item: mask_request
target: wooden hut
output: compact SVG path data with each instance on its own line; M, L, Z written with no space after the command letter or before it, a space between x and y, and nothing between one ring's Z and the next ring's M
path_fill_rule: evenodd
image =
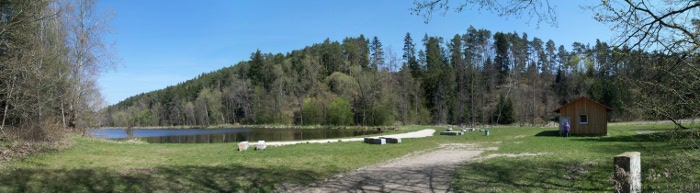
M607 112L613 111L613 109L592 100L586 97L581 97L577 99L561 106L552 111L559 114L560 130L563 128L564 123L568 121L570 124L570 135L597 135L602 136L607 135Z

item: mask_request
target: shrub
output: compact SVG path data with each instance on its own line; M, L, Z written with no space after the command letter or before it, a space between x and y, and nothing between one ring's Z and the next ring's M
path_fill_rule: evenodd
M503 95L501 95L497 106L494 110L493 121L499 124L511 124L515 122L516 115L514 109L512 100L509 98L507 98Z
M330 106L328 113L328 120L330 125L351 125L353 122L353 113L351 109L351 107L349 103L343 99L338 97L333 100Z
M322 124L323 122L323 112L322 105L316 104L319 102L318 101L312 98L307 98L304 103L303 108L302 106L303 124L306 125L315 125Z

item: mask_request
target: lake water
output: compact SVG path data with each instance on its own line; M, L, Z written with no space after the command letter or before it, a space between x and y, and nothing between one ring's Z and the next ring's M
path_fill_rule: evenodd
M131 130L129 134L125 129L108 128L92 130L91 134L96 137L117 140L130 138L137 138L152 143L220 143L225 142L256 141L260 140L271 141L281 141L304 140L318 139L339 138L367 135L381 133L376 130L331 129L254 129L240 128L218 129L140 129L136 128Z

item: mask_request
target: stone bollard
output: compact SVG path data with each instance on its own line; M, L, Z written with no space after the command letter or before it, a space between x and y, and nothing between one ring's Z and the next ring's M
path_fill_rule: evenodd
M384 138L386 139L386 143L401 143L401 138Z
M382 145L386 144L386 138L382 137L380 137L376 139L375 140L374 144L378 144Z
M248 149L249 148L249 144L248 141L241 141L243 142L239 142L238 145L238 151L244 151Z
M370 144L377 144L382 145L386 144L386 139L382 137L378 138L372 138Z
M641 163L640 152L625 152L614 157L614 193L638 193L642 191L641 184Z
M364 141L365 143L374 144L378 144L383 145L387 143L389 138L380 137L378 138L365 138ZM397 142L400 142L400 138L399 141Z
M266 149L265 141L263 140L259 140L255 148L255 150L262 150Z

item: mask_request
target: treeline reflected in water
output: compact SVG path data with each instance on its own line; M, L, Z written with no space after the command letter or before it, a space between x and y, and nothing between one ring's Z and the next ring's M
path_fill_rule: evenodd
M281 141L304 140L318 139L339 138L367 135L380 133L380 131L374 130L363 130L341 129L252 129L245 132L217 133L213 134L182 135L174 136L139 137L144 140L150 143L218 143L229 142L252 141L264 140L267 141Z

